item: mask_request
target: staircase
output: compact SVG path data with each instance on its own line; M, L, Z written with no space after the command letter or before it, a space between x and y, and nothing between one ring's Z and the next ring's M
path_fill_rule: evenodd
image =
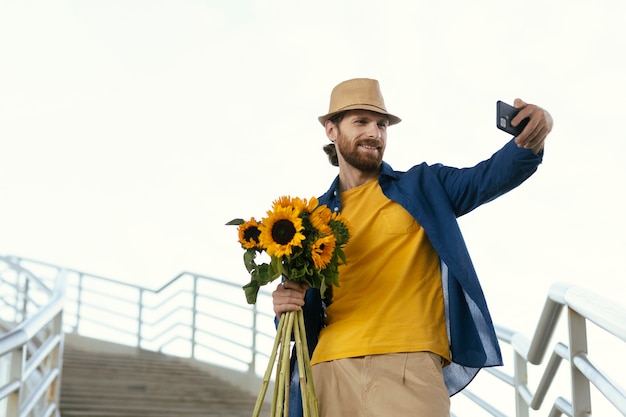
M251 417L257 399L252 395L184 360L154 352L133 350L131 354L112 351L92 350L66 343L64 350L60 408L62 417L82 416L87 417L200 417ZM269 406L265 405L260 416L270 416Z

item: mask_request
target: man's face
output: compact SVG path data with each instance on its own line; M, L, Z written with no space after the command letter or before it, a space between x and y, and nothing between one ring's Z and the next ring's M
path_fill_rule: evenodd
M349 165L361 171L368 172L377 172L382 162L384 152L386 145L388 121L386 116L375 112L363 110L347 111L342 120L329 131L329 137L334 140L340 161L342 159Z

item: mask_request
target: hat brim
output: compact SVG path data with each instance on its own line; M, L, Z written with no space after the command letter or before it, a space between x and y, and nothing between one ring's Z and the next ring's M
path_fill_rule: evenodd
M354 104L335 111L322 116L318 117L319 122L324 126L326 121L338 114L350 110L366 110L371 111L382 114L387 116L389 120L389 125L394 125L402 121L400 118L378 107L368 104Z

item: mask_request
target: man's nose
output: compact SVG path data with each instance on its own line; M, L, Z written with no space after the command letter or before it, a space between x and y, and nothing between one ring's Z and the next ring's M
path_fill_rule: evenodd
M382 130L380 128L377 123L370 123L368 126L368 130L367 132L369 137L378 139L379 138L380 138L382 134Z

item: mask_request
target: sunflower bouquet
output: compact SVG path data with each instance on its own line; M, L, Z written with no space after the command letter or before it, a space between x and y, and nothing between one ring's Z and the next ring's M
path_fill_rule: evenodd
M254 217L247 221L235 219L226 224L238 226L239 241L244 251L244 264L251 277L250 282L243 287L248 303L255 304L260 287L280 277L319 289L323 297L329 286L338 285L338 266L346 261L343 248L349 239L350 229L346 220L337 212L332 212L327 206L319 204L317 198L303 199L284 196L276 200L264 219L257 221ZM272 416L288 416L290 361L289 352L290 342L294 340L300 375L300 382L304 416L318 416L316 399L313 384L302 311L293 311L282 314L279 321L275 342L255 408L253 416L258 417L264 399L275 360L278 355L274 395L272 403ZM263 253L269 256L269 262L257 263L257 256Z

